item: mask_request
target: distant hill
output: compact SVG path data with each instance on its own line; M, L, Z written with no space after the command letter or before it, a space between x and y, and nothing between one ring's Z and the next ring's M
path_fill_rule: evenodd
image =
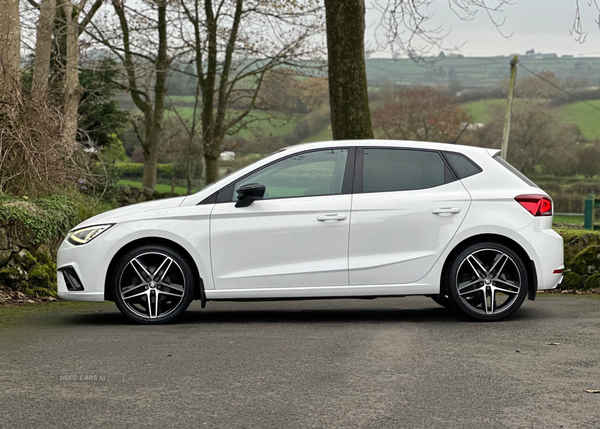
M511 57L446 57L444 58L431 58L422 64L416 64L413 60L403 59L366 59L367 77L370 86L377 87L386 80L398 85L411 85L418 84L431 85L441 83L447 84L457 80L463 88L487 88L496 86L509 77L510 64ZM535 73L547 70L553 72L559 80L570 78L587 80L589 86L598 86L600 81L600 58L567 57L555 58L551 55L541 55L519 56L519 62ZM519 68L518 77L526 77L531 75L526 70Z

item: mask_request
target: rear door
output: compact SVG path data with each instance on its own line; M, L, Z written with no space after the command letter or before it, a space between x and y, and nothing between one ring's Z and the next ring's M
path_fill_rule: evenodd
M350 285L415 283L430 270L459 228L470 206L470 196L460 181L456 179L439 151L392 148L365 148L358 151L351 219L349 251Z

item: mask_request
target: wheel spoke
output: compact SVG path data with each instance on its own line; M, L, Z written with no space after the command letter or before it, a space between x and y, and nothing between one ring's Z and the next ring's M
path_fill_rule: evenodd
M148 293L148 291L146 290L143 291L136 294L125 297L122 293L122 298L125 300L127 300L140 296L149 294Z
M172 296L180 298L183 296L180 294L175 294L171 292L169 292L162 290L158 290L158 292L156 293L160 294Z
M161 282L157 284L163 287L166 287L171 289L176 290L182 293L184 292L184 286L173 283L169 283Z
M459 291L459 294L462 296L470 294L476 292L481 292L483 291L483 287L475 289L473 289L468 291L462 292Z
M489 272L490 277L496 278L501 274L504 267L509 258L506 254L502 253L498 259L497 259L492 267ZM500 262L501 261L503 261L495 276L493 276L493 272L496 267Z
M481 282L480 278L476 280L465 283L459 284L458 291L460 292L464 289L475 284L477 284Z
M467 256L467 261L479 279L484 279L485 275L487 272L483 266L481 264L479 260L472 255ZM474 260L475 262L483 272L483 275L476 269L471 260Z
M154 317L158 317L159 301L159 295L157 290L154 291L155 303L155 308Z
M135 258L131 260L130 264L139 276L140 280L145 281L151 281L153 278L148 269L136 258ZM135 266L134 262L144 271L147 276L147 278L145 278L141 275L139 269Z
M146 284L144 281L143 283L129 286L126 287L121 290L121 294L123 295L136 289L142 287L146 285Z
M511 283L508 281L507 281L500 279L495 279L494 281L502 284L512 288L516 288L518 290L520 289L520 285Z
M483 303L486 315L487 314L491 314L490 308L488 306L488 299L487 288L483 287L482 289L483 295Z
M507 294L511 294L516 295L519 293L518 289L517 291L512 291L510 290L497 287L493 288L497 291Z
M147 308L148 314L150 318L156 318L156 313L157 312L153 313L152 295L153 290L148 290L147 304ZM154 293L154 297L157 298L156 293Z
M168 257L166 257L159 267L155 270L153 276L154 274L153 280L158 281L156 282L161 282L170 268L173 261L173 259ZM157 276L162 268L165 264L168 260L168 265L165 269L160 277L161 278L156 279L155 276Z

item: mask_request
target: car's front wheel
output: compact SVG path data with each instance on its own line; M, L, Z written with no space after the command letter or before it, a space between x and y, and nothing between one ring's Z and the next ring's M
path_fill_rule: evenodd
M468 247L458 254L451 264L447 279L449 296L454 306L470 317L478 320L489 321L502 319L516 311L522 304L527 294L528 284L528 275L523 261L512 249L500 244L488 242L474 244Z
M186 259L177 251L168 247L160 245L145 245L131 250L124 255L117 264L112 277L113 294L117 306L122 313L138 323L155 324L170 322L179 316L186 310L193 298L194 277L190 266Z

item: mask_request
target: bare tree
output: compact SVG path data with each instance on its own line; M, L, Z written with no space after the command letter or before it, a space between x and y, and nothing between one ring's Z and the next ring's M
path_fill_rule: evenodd
M423 87L415 87L396 92L396 101L386 103L381 109L375 110L373 114L376 131L380 132L383 138L393 139L427 141L438 142L452 142L460 135L461 131L472 119L464 109L458 105L444 92L435 88Z
M572 27L570 32L575 38L579 43L584 43L587 37L587 32L582 22L582 10L581 4L584 3L580 0L575 0L575 16ZM593 9L593 13L598 15L596 22L600 29L600 3L596 0L589 0L585 2L587 7Z
M41 0L39 7L40 12L36 32L36 43L33 78L31 92L32 99L41 102L46 101L48 96L50 67L50 61L54 26L56 11L56 0Z
M19 9L19 0L1 0L0 3L0 94L0 112L4 112L5 108L9 111L11 106L18 101L18 97L20 93L20 32Z
M332 130L335 139L371 139L373 135L368 106L366 73L364 63L364 19L365 9L364 0L325 0L328 43L330 98L332 114ZM381 20L375 30L379 48L386 48L415 60L420 60L422 56L434 47L441 47L445 35L444 28L428 26L432 16L429 9L437 0L373 0L373 8L381 14ZM447 0L448 7L464 20L472 19L479 9L487 13L495 27L499 27L504 23L496 18L502 11L502 7L511 4L511 0Z
M117 22L106 14L102 23L93 23L88 34L97 42L109 49L111 53L119 59L125 72L125 81L116 83L130 94L135 105L143 113L144 123L144 132L141 140L143 149L144 163L142 183L144 187L154 189L156 182L157 156L163 130L167 93L166 80L173 57L168 48L169 39L168 32L168 5L166 0L149 0L143 3L128 2L124 0L110 0Z
M318 48L311 43L311 36L320 29L320 8L316 1L290 2L279 0L179 0L188 23L181 26L181 37L189 48L191 57L195 64L201 105L201 118L203 151L207 184L218 179L218 161L224 139L227 134L234 134L249 123L258 119L250 114L260 100L260 89L266 73L288 65L299 71L301 67L301 60L310 58Z
M78 117L77 112L83 91L79 81L79 37L83 30L93 18L103 1L96 0L90 5L87 0L81 0L77 3L67 0L43 0L39 3L34 0L27 0L33 8L22 15L22 21L30 28L35 27L35 38L29 49L35 53L34 68L31 92L32 99L38 102L47 102L49 95L49 81L51 73L51 53L54 47L55 53L54 59L57 70L56 77L60 82L60 97L65 120L62 134L65 145L75 149Z

